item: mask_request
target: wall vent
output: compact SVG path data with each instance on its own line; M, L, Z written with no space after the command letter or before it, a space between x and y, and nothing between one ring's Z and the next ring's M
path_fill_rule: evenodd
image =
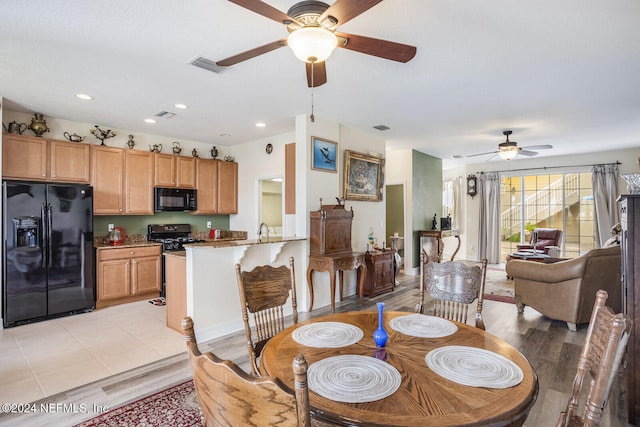
M380 131L385 131L390 129L391 128L385 125L375 125L377 126L372 126L376 129Z
M223 71L225 67L218 66L215 62L206 58L199 56L190 61L190 64L197 67L216 73Z

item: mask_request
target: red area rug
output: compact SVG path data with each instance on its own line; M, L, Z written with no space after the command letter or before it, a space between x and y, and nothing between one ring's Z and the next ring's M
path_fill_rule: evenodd
M112 427L119 426L158 427L162 426L181 427L204 426L204 421L201 415L194 387L193 381L191 380L169 388L107 412L103 414L76 425L75 427Z

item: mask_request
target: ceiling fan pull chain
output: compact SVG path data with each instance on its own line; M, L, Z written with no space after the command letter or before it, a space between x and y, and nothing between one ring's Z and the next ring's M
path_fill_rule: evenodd
M314 112L314 69L315 61L311 61L311 110L310 121L313 123L315 121Z

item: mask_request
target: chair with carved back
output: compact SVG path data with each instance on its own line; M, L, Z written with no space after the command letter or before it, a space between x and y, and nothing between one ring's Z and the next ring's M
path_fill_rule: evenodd
M561 414L556 427L587 426L600 426L603 414L610 392L624 353L632 326L632 321L622 313L615 314L611 308L605 305L609 294L603 290L598 290L591 318L587 332L586 340L578 361L577 371L573 384L572 392L565 410ZM588 394L584 403L584 409L581 415L577 414L579 402L579 397L584 395L581 391L587 375L590 377Z
M435 315L450 320L466 323L469 306L477 299L477 304L475 318L475 326L480 329L485 330L485 326L482 317L483 298L486 276L487 259L483 259L480 266L471 266L459 261L435 262L429 262L427 255L423 251L421 255L420 282L420 301L416 306L416 312L424 314L425 298L425 290L433 299Z
M303 426L307 427L311 425L307 381L307 363L303 355L296 356L292 363L295 380L295 389L293 393L276 378L256 377L247 373L231 361L221 359L209 351L204 354L200 353L195 336L193 322L190 317L186 317L181 321L189 355L194 383L199 405L207 426L257 426L261 425L278 426Z
M293 315L293 324L297 324L298 320L294 263L294 258L289 257L289 267L285 266L274 267L269 265L259 266L250 271L241 271L240 265L236 263L236 273L246 337L247 345L253 375L260 375L259 367L257 362L264 346L269 339L285 328L285 305L290 296ZM253 329L249 319L249 314L252 314Z

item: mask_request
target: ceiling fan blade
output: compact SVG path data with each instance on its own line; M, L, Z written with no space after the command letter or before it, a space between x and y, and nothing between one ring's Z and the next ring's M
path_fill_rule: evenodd
M536 145L534 146L530 146L522 147L522 149L536 150L547 149L551 149L554 147L551 145Z
M267 4L262 1L256 0L228 0L231 2L254 12L267 18L271 19L280 23L284 23L287 21L297 22L296 20L290 17L283 12Z
M537 152L524 150L525 149L522 149L518 151L518 154L526 156L534 156L538 154Z
M286 39L283 39L252 49L222 60L216 62L216 65L221 66L230 66L247 60L258 56L276 49L287 45Z
M338 25L342 25L366 11L382 1L383 0L360 0L356 1L350 0L336 0L317 20L321 22L330 16L336 18L338 22Z
M322 85L327 82L326 70L326 66L325 62L318 62L316 63L305 63L308 87L317 87ZM312 77L312 64L313 66L313 80Z
M411 60L416 55L416 47L399 43L346 33L339 33L335 33L339 40L338 47L347 49L371 55L382 58L405 63Z
M499 152L497 151L493 151L491 152L487 152L474 154L465 156L466 157L474 157L483 155L492 154L496 154Z
M493 154L492 156L485 160L485 162L487 162L491 161L496 158L498 157L498 153Z

